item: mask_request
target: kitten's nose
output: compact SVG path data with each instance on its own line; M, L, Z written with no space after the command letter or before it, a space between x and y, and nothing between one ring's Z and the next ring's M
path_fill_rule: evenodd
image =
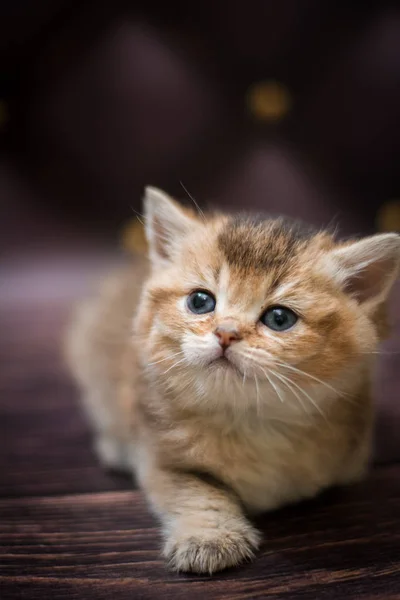
M224 350L232 344L232 343L240 340L241 336L237 328L234 324L222 324L217 327L214 332L215 335L218 339L220 345Z

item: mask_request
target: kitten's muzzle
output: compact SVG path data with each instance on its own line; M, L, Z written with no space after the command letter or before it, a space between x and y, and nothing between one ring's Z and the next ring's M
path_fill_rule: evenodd
M223 350L227 348L233 343L241 340L242 336L234 323L227 322L229 323L220 324L214 331L214 334L217 338L220 345Z

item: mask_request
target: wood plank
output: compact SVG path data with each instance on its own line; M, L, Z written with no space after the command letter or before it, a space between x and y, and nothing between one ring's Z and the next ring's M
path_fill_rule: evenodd
M156 521L151 516L140 491L124 491L0 500L0 540L1 546L0 587L2 599L27 598L105 598L165 599L208 598L236 600L247 598L312 599L400 598L400 466L377 469L364 484L330 492L320 499L264 516L258 523L264 534L263 547L255 562L212 577L178 575L167 572L159 555L160 538Z
M0 454L0 496L43 495L48 494L99 491L130 488L132 484L127 478L123 478L107 473L100 467L92 450L91 435L78 407L73 401L74 392L70 384L47 380L42 376L39 383L32 376L26 383L21 380L18 391L15 385L9 402L3 402L1 409L1 438L2 450Z
M92 450L91 435L77 401L78 392L64 366L60 350L60 338L69 313L68 305L53 305L49 306L31 306L29 310L9 308L2 314L0 344L0 435L2 450L0 454L0 496L40 495L127 489L133 487L130 480L106 473L100 467Z

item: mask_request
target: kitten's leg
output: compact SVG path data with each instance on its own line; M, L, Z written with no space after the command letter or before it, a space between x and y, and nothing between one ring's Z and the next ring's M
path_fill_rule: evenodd
M135 364L131 342L131 306L135 306L129 287L129 280L118 277L106 281L99 294L82 303L78 306L66 334L64 345L64 354L66 362L78 385L80 392L80 399L93 430L95 450L102 464L107 468L132 472L132 447L135 437L132 424L135 385L131 384L136 378Z
M211 573L233 566L253 557L254 550L258 548L260 536L244 515L237 497L230 491L190 474L154 469L150 469L143 473L143 466L140 475L141 483L147 494L154 509L161 517L165 542L163 552L169 566L176 571L204 573Z
M118 471L131 474L134 469L134 460L133 456L134 450L133 444L129 444L128 442L119 440L116 436L102 433L103 434L96 433L94 444L95 451L101 463L104 468L113 471Z
M87 390L82 393L82 403L89 421L92 427L94 439L94 449L102 465L107 469L132 473L134 461L134 444L127 428L127 423L121 423L121 413L118 409L115 391L110 389L105 386L99 386L91 390Z

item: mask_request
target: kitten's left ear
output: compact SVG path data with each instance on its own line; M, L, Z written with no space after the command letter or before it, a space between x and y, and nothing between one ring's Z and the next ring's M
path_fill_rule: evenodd
M361 303L374 307L385 301L399 273L400 257L400 236L392 233L371 236L361 240L349 243L333 250L328 254L329 262L329 268L335 279L347 293L353 296Z
M149 246L149 253L152 263L156 266L164 266L173 259L174 254L178 248L181 241L191 231L196 220L193 216L164 192L156 188L149 186L145 188L144 202L145 224L146 234Z

